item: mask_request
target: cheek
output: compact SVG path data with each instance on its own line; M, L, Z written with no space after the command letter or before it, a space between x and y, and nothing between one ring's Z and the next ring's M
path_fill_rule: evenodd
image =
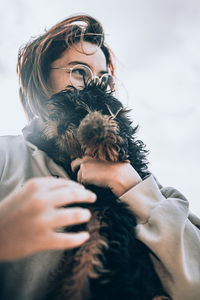
M65 73L60 70L57 71L53 71L50 73L48 83L49 81L49 86L50 88L52 93L56 93L61 91L62 90L66 88L66 86L71 84L68 74Z

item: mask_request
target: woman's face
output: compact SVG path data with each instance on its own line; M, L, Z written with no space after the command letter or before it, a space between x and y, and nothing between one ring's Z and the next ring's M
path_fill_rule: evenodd
M83 65L90 68L94 76L100 77L104 74L108 72L105 55L101 49L95 45L88 42L81 42L83 43L78 43L72 46L63 52L60 58L54 61L51 66L51 70L49 76L49 83L51 90L52 94L60 91L66 88L67 85L73 85L70 79L70 69L77 65ZM64 67L68 70L59 69Z

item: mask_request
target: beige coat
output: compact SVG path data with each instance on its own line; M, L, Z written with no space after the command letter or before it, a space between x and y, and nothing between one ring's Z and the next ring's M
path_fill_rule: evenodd
M121 200L127 202L137 218L138 224L136 229L138 238L142 241L156 254L151 256L152 260L165 288L174 300L200 300L200 229L200 219L194 215L190 213L188 201L176 190L170 187L166 188L161 187L155 180L152 175L134 187L121 197ZM2 199L15 189L19 189L27 180L33 177L56 176L68 178L67 173L42 151L39 150L36 146L25 140L23 136L0 137L0 200L4 200ZM49 272L55 268L63 251L46 251L14 262L0 263L0 299L25 300L42 300L47 286L47 280Z

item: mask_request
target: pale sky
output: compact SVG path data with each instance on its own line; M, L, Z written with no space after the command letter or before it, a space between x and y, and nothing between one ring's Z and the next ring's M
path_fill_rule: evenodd
M183 192L189 200L193 211L200 216L200 204L198 182L198 178L200 163L200 103L200 4L200 0L116 0L86 1L78 0L74 1L60 0L22 0L14 1L0 0L0 30L1 34L0 53L0 81L2 93L0 103L0 135L19 134L26 123L23 111L19 103L18 94L18 81L15 73L18 50L20 46L28 41L31 37L39 35L55 23L70 15L77 13L85 13L90 14L102 22L106 33L106 39L116 55L117 63L118 77L121 83L120 100L133 109L132 116L135 124L140 124L139 138L144 140L150 150L150 168L161 183L166 186L173 186Z

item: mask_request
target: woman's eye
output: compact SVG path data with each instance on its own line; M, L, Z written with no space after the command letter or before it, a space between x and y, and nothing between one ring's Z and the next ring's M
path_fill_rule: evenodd
M81 76L81 77L85 77L86 75L85 70L84 70L80 68L76 69L73 70L74 75Z

